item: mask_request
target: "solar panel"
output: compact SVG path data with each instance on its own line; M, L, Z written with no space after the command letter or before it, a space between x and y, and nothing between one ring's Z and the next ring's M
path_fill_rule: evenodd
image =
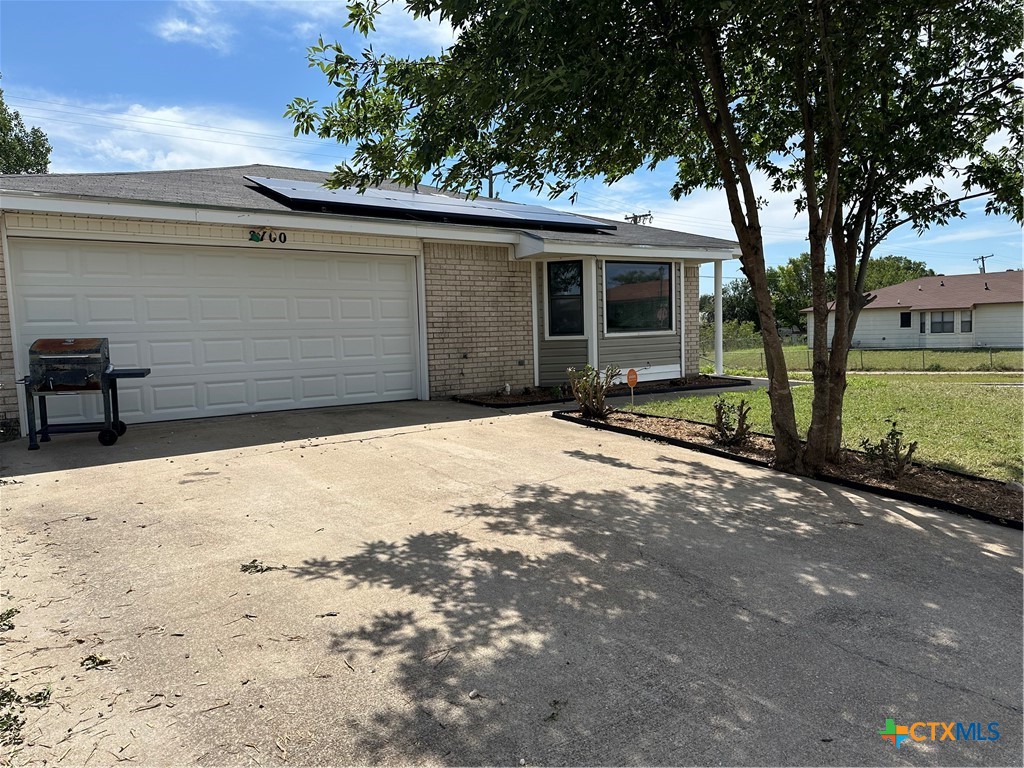
M293 208L371 214L392 218L476 224L521 228L537 227L571 231L604 229L616 229L614 225L535 205L526 205L488 200L471 200L434 193L423 193L400 190L370 189L361 194L352 189L327 189L317 182L300 181L251 176L244 177Z

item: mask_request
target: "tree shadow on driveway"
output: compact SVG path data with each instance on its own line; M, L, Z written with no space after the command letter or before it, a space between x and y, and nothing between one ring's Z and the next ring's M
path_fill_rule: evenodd
M969 521L951 522L938 514L773 473L744 475L665 455L631 487L614 490L566 490L552 483L520 484L495 504L472 504L448 510L452 524L444 530L420 531L397 541L369 541L351 557L310 559L291 572L301 580L331 579L345 589L384 589L386 605L354 629L332 634L329 648L355 664L372 660L388 678L394 695L343 721L355 736L354 762L529 764L998 764L1021 752L1020 729L1006 728L1000 743L915 744L898 751L876 734L886 719L1019 722L1021 694L1019 534ZM575 459L604 463L607 457L576 451Z

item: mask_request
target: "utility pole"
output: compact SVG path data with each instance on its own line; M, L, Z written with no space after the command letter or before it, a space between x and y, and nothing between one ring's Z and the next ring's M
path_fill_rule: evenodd
M651 224L653 221L653 214L649 211L645 214L629 214L625 216L625 220L635 224Z
M987 259L995 257L993 253L988 255L982 256L972 259L976 262L980 262L980 274L986 274L985 262Z

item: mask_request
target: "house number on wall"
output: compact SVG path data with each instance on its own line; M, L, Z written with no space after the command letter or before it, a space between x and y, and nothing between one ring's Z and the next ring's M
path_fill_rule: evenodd
M258 242L268 241L272 243L287 243L287 234L284 232L276 232L265 230L249 230L249 241Z

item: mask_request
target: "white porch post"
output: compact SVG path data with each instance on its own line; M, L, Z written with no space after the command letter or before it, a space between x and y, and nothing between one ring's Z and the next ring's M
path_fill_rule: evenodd
M715 371L716 375L722 375L724 370L723 361L723 317L722 298L723 276L723 266L721 261L714 261L714 332L715 354Z

